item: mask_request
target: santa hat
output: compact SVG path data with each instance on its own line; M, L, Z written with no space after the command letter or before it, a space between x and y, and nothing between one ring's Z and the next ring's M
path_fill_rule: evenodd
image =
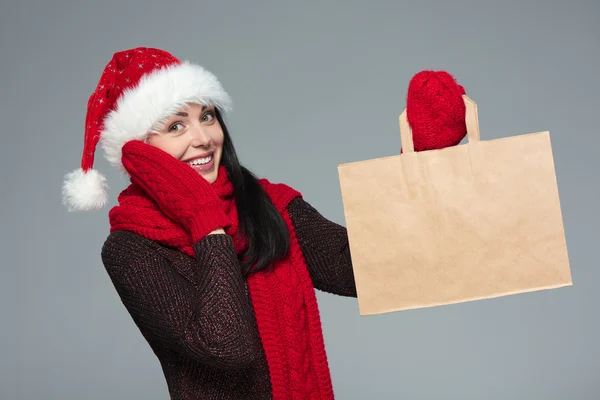
M66 175L63 187L63 201L69 210L89 210L101 208L107 203L106 178L93 168L95 150L99 142L104 151L106 159L123 173L127 174L121 163L121 148L126 142L137 139L142 140L163 121L190 103L213 105L224 114L232 110L232 101L215 75L198 65L178 59L166 51L153 48L140 47L115 53L105 68L95 90L89 98L85 123L85 132L81 167Z

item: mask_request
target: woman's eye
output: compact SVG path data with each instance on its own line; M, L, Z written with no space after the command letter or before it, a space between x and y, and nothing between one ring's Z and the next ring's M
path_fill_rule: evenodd
M205 114L204 114L202 118L203 121L210 121L215 118L214 117L213 113L209 112Z
M180 123L175 123L171 125L168 130L170 132L176 132L182 129L183 129L183 125ZM179 129L176 128L179 127Z

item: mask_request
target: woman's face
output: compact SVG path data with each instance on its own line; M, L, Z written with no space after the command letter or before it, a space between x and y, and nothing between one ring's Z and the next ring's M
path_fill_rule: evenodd
M187 163L210 183L214 183L217 178L219 164L221 159L224 136L223 131L216 117L214 106L207 106L196 104L190 104L183 110L167 119L161 127L148 137L147 143L163 150L177 159Z

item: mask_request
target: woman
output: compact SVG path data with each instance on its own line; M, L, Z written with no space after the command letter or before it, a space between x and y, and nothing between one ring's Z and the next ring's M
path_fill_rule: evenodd
M199 66L179 60L161 49L139 48L114 53L89 101L81 168L67 175L63 188L65 204L72 210L99 209L107 203L105 178L92 168L96 146L100 142L110 163L129 175L131 183L118 197L119 204L110 211L111 232L102 248L102 260L121 300L160 361L172 399L333 399L333 393L314 288L342 296L357 297L346 229L324 218L292 188L255 177L240 164L222 115L231 110L231 100L215 76ZM446 72L422 71L411 80L407 109L416 151L457 144L465 135L463 91ZM431 118L429 108L442 112L444 117ZM455 102L441 105L440 93Z
M344 296L357 296L345 228L325 219L291 187L258 179L240 165L222 115L231 109L230 99L215 76L198 66L180 61L164 50L137 48L116 53L105 69L95 91L89 99L82 167L65 177L64 200L71 210L98 209L106 204L105 178L92 168L94 151L100 141L109 162L130 176L131 185L119 195L119 204L110 211L111 232L102 250L102 261L126 309L160 361L172 399L332 399L333 395L314 288Z

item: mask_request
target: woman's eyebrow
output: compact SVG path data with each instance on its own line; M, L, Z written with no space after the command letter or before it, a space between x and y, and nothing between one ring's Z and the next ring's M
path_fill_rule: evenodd
M188 113L184 112L179 112L175 114L178 116L187 117L189 116ZM205 111L208 107L207 105L202 105L202 111Z

